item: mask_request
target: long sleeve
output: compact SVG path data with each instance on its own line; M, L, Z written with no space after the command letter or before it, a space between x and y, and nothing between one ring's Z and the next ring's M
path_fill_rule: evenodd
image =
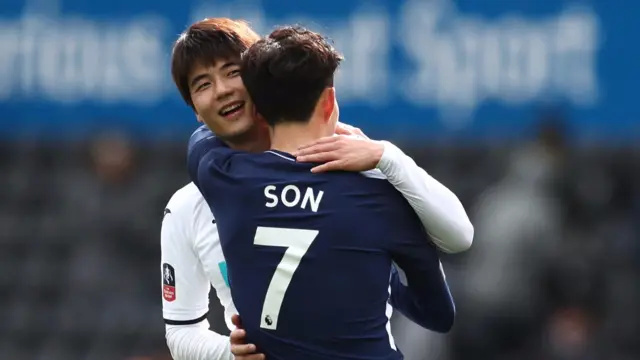
M428 282L435 285L434 290L429 296L420 296L413 291L409 286L407 278L402 269L393 264L390 280L391 293L389 302L392 306L410 320L426 329L438 332L448 332L452 325L455 314L455 304L448 287L442 266L440 264L440 272L433 271L424 273L420 280L422 282Z
M388 250L394 263L391 273L389 284L391 288L389 302L393 307L422 327L437 332L448 332L453 325L455 318L455 305L447 284L441 265L438 251L435 245L425 240L426 233L424 228L414 211L397 191L389 186L389 194L377 197L376 202L369 204L370 208L363 212L363 218L368 218L372 227L379 236L383 236L388 239ZM370 196L375 197L379 194L372 193Z
M218 263L224 259L220 249L215 225L211 223L212 215L204 213L205 207L198 205L203 203L201 196L193 184L189 184L176 192L167 205L161 229L161 268L163 315L166 325L166 342L175 360L232 360L229 338L209 330L209 324L206 320L209 308L209 294L212 283L215 287L222 304L226 310L236 312L221 274L215 271L206 271L212 268L217 270ZM206 264L200 259L199 255L206 256Z
M233 360L234 356L231 352L229 339L228 337L209 330L209 323L205 320L197 324L189 325L166 325L166 340L172 356L176 360Z
M213 133L204 125L194 131L189 140L187 152L187 169L191 179L195 185L199 187L198 178L198 171L201 159L212 149L225 146L224 143L215 137Z
M405 198L417 214L436 246L445 253L457 253L469 249L473 241L474 229L463 206L455 194L445 186L432 177L424 170L417 165L413 159L406 155L394 145L386 141L384 142L385 149L377 168L386 176L388 180Z

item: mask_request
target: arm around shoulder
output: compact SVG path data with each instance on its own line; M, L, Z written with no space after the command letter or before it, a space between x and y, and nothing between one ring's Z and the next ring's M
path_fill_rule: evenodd
M382 141L385 148L378 167L385 175L390 183L403 195L417 214L436 246L445 253L458 253L468 250L472 245L474 233L474 228L462 204L456 195L449 189L431 176L424 170L418 166L412 158L406 155L397 147L390 142Z

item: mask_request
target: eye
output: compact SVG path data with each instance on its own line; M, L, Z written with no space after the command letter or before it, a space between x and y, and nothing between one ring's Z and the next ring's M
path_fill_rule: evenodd
M235 69L231 71L228 74L229 77L234 77L239 75L240 73L239 69Z
M196 87L196 91L199 91L207 88L208 86L209 88L210 82L204 82L200 84Z

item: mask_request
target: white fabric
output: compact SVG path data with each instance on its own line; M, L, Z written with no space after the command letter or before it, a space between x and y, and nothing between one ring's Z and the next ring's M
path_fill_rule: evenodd
M174 360L233 360L234 357L230 350L230 345L229 338L209 330L209 323L205 319L203 322L192 325L167 325L166 334L167 344Z
M225 321L229 329L232 330L231 316L237 312L231 298L231 293L222 274L220 266L224 259L217 232L217 226L212 223L213 217L205 201L194 184L190 183L175 193L167 205L168 212L164 216L161 233L161 264L170 264L175 270L175 300L169 301L163 297L163 317L168 320L183 321L198 319L209 311L209 291L212 284L225 311ZM231 358L228 338L208 330L209 323L205 320L195 325L166 325L167 344L176 360L223 359Z
M455 194L445 186L432 177L424 170L417 165L413 159L406 155L401 150L391 143L383 141L385 148L381 159L377 167L407 200L419 217L425 228L439 249L447 253L459 253L470 248L473 241L474 229L461 203Z

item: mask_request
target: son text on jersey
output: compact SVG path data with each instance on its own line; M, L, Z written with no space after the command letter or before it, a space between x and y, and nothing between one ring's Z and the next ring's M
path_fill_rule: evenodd
M288 208L299 207L302 209L309 209L313 212L317 212L321 203L324 192L322 191L317 191L310 187L308 187L303 191L295 185L290 184L280 188L275 185L269 185L264 188L264 193L266 200L265 207L273 208L279 205L283 205Z

